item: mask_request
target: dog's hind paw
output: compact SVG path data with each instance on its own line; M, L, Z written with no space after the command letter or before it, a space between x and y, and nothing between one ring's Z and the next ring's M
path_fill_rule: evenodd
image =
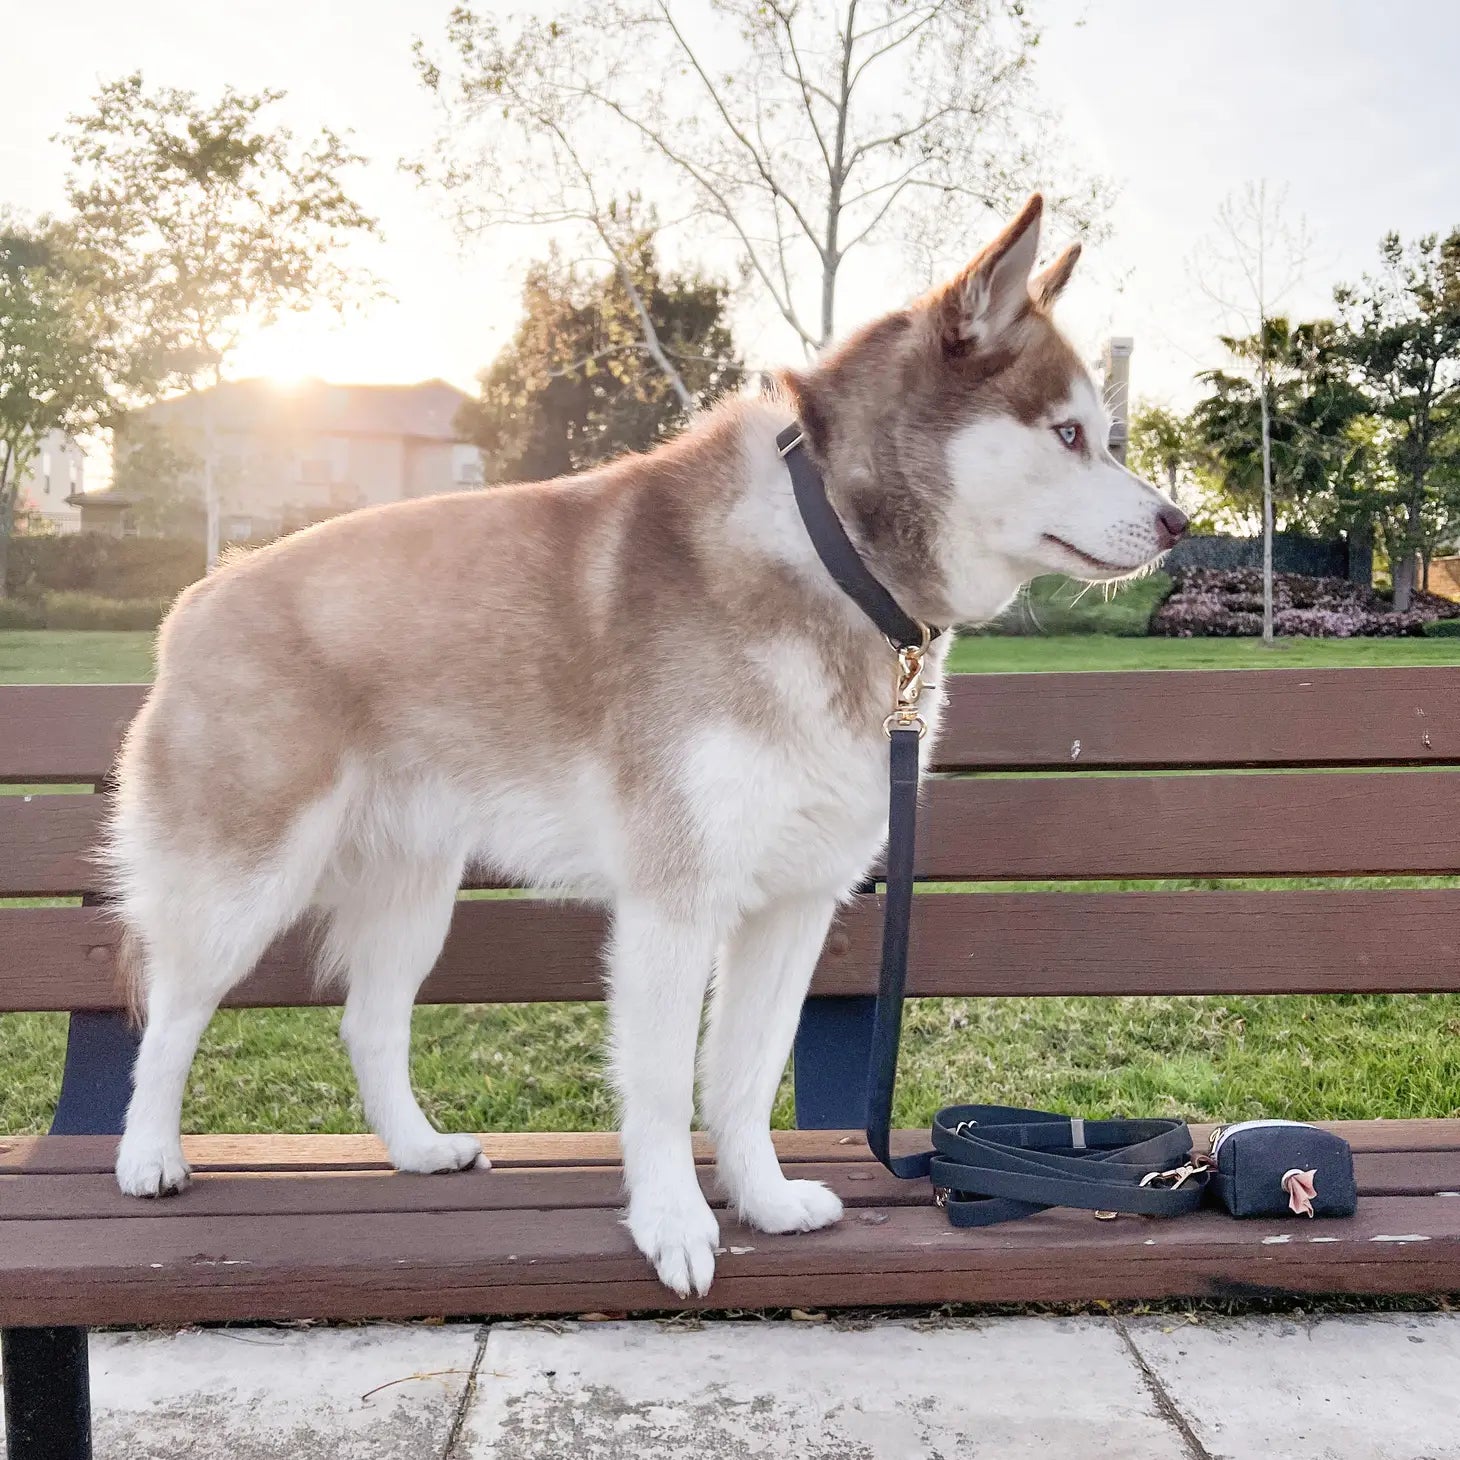
M743 1220L757 1230L772 1234L814 1231L835 1223L843 1215L843 1204L836 1194L821 1182L806 1180L785 1180L766 1191L745 1194L737 1204Z

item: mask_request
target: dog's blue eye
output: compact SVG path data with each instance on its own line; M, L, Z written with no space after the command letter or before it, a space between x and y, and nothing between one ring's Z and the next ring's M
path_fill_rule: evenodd
M1056 426L1055 430L1064 446L1072 450L1077 449L1081 446L1083 439L1083 428L1078 422L1067 422Z

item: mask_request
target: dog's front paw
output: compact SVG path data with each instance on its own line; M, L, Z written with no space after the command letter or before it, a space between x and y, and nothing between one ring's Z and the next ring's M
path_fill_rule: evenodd
M840 1219L843 1213L843 1204L833 1191L819 1181L782 1179L779 1184L763 1190L744 1193L737 1205L743 1220L755 1229L772 1234L813 1231L831 1225Z
M692 1293L702 1297L708 1292L713 1276L720 1226L699 1192L678 1201L632 1200L625 1222L637 1246L653 1265L661 1282L684 1299Z
M484 1155L479 1141L471 1135L450 1135L433 1133L430 1139L407 1145L398 1145L391 1148L392 1163L399 1171L423 1174L428 1174L490 1168L490 1163Z
M149 1146L141 1141L124 1136L119 1146L115 1171L118 1184L124 1194L137 1197L154 1198L178 1194L190 1183L191 1171L183 1156L180 1142Z

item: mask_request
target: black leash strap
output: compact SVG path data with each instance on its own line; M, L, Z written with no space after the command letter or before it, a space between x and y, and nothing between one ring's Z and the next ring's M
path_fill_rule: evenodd
M871 1152L898 1178L931 1177L939 1202L955 1227L978 1227L1025 1217L1052 1206L1170 1217L1193 1210L1203 1201L1206 1171L1187 1160L1193 1146L1188 1126L1176 1120L1079 1120L1047 1112L1003 1106L957 1105L939 1111L932 1129L933 1151L895 1157L890 1150L890 1128L902 1020L912 908L920 738L917 728L890 730L889 832L881 970L870 1052L866 1135Z
M920 741L926 727L917 709L924 651L937 633L907 614L866 566L829 501L819 472L805 449L802 429L795 423L778 434L777 447L789 470L797 506L813 545L831 577L898 650L899 672L896 703L884 726L889 737L889 833L881 965L869 1063L867 1137L870 1150L896 1176L910 1180L931 1176L939 1201L956 1227L983 1226L1027 1216L1051 1206L1175 1216L1200 1205L1208 1175L1202 1164L1188 1161L1192 1140L1185 1124L1172 1120L1082 1120L1045 1112L1000 1106L960 1105L940 1110L932 1128L932 1151L906 1156L891 1155L890 1126L900 1040L912 910Z

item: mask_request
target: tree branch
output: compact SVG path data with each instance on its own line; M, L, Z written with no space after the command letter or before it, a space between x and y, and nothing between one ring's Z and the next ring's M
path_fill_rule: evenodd
M783 199L812 244L820 250L820 245L815 234L794 200L771 172L767 163L730 113L718 90L708 76L696 53L684 37L668 8L666 0L654 0L676 41L698 76L731 136L742 146L768 190L776 197Z

